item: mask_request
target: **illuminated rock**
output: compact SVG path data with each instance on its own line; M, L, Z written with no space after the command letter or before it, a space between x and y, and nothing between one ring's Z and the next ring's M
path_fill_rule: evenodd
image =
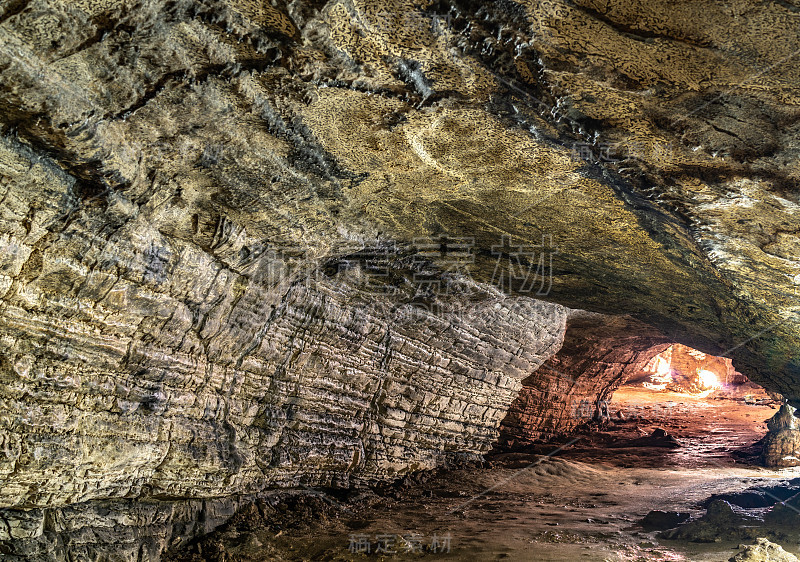
M795 415L796 409L788 405L783 405L778 412L767 422L768 433L764 440L763 458L765 466L780 468L796 466L800 466L800 421Z
M729 562L798 562L798 558L792 554L784 550L782 546L771 542L767 539L759 537L754 545L740 545L742 551L729 559Z

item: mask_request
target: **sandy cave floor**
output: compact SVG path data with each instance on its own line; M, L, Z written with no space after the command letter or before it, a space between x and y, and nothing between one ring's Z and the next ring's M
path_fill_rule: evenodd
M186 549L172 560L381 560L414 560L419 559L560 561L565 560L610 561L667 560L722 561L737 553L738 542L688 543L660 539L637 524L652 509L703 513L697 503L716 493L729 493L755 486L769 486L800 476L800 469L769 470L755 466L734 452L757 441L767 431L763 422L776 412L776 405L752 405L740 400L699 399L680 394L623 388L615 394L610 410L615 421L550 457L525 453L491 455L485 465L422 475L382 490L355 492L335 497L321 493L281 503L256 505L239 513L230 525ZM685 445L681 448L619 447L628 440L650 434L654 428L663 428ZM370 542L370 554L355 553L361 540ZM800 555L800 544L781 544L787 551ZM435 535L439 541L439 552L430 552ZM381 548L398 553L375 552ZM615 415L621 409L625 421ZM403 552L404 548L423 552Z

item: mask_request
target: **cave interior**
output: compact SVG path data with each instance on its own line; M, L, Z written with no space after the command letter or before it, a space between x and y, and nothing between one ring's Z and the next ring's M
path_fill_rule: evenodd
M798 561L800 545L800 3L791 0L0 0L0 560L12 562L238 562L330 560Z

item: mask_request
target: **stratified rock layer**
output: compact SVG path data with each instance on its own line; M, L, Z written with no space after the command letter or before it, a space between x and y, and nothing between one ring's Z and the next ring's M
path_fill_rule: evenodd
M0 556L10 562L34 560L129 560L142 561L159 560L166 550L185 544L192 539L210 532L233 516L242 505L251 502L253 498L227 497L223 498L176 501L147 501L115 500L81 503L58 509L37 509L22 511L0 509Z
M536 440L567 432L588 421L607 418L610 399L614 391L630 377L639 374L649 360L669 346L668 340L659 332L630 318L605 316L573 310L567 322L568 327L562 349L545 363L536 373L522 381L523 387L517 399L513 402L501 427L500 443L506 447L524 446Z
M195 245L169 239L140 222L137 231L100 239L73 222L62 246L41 251L35 277L14 283L1 314L6 330L0 345L6 361L0 422L4 456L0 465L0 505L7 507L45 507L110 497L195 498L254 492L271 485L348 485L351 477L369 482L431 467L448 454L475 455L487 450L496 437L496 428L523 380L560 347L566 315L562 307L525 299L486 296L473 306L450 307L446 317L410 305L392 310L378 295L370 303L352 286L327 280L280 278L274 286L265 272L246 277L216 260ZM283 261L259 261L261 268L284 267ZM152 241L131 246L137 236ZM168 266L153 255L170 257Z

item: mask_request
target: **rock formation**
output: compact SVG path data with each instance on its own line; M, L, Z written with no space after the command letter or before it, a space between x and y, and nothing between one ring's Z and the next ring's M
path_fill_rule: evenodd
M771 542L764 538L758 538L755 544L751 545L741 545L742 551L729 559L729 562L764 562L768 561L779 562L797 562L798 558L792 554L787 552L779 545Z
M557 354L550 358L534 373L522 381L522 388L518 397L511 405L501 427L500 444L507 447L523 446L536 440L572 430L583 423L608 416L608 403L614 390L631 377L640 373L643 366L654 356L669 346L668 339L656 330L633 319L621 316L613 317L573 310L568 318L564 344Z
M800 404L798 200L800 113L797 8L789 2L688 2L557 0L479 2L172 0L11 0L0 4L0 516L0 551L10 559L76 557L131 536L128 559L154 559L174 540L207 530L243 498L276 486L345 486L385 479L486 451L497 438L500 421L524 384L515 426L547 433L574 425L573 404L597 404L655 346L674 341L732 359L738 371ZM572 329L559 356L569 313Z
M791 406L784 404L776 415L767 421L768 431L763 443L763 461L766 466L780 468L796 466L800 466L800 422L795 414L796 409Z

